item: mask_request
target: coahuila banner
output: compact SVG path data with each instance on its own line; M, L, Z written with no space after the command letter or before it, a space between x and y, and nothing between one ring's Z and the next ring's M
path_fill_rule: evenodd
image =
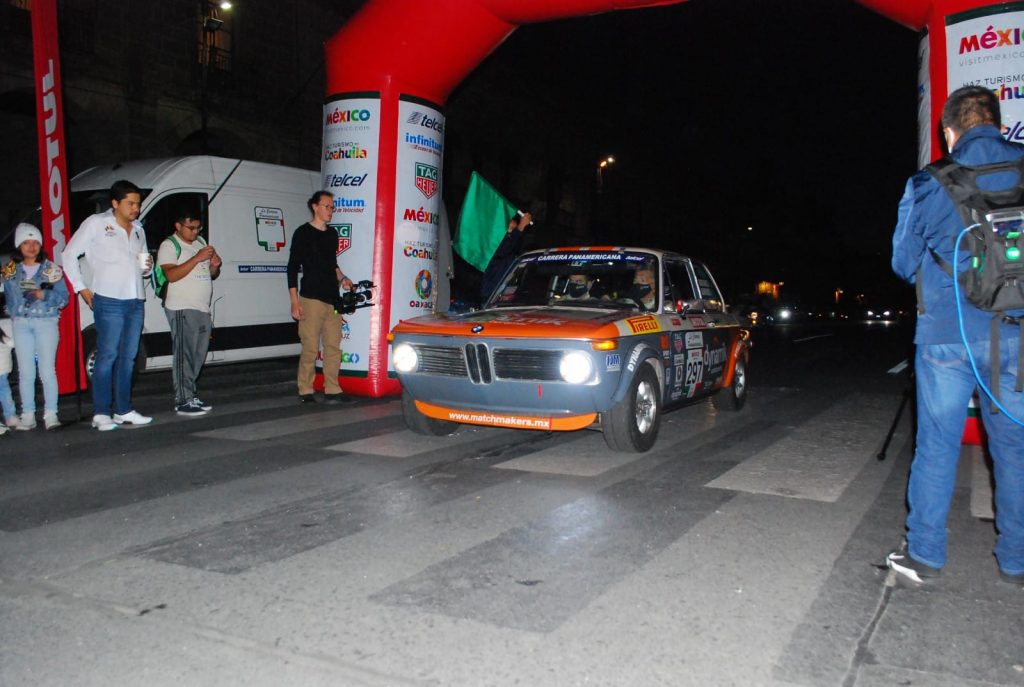
M61 254L71 234L68 195L68 184L58 41L56 0L33 0L31 9L40 179L40 191L43 243L45 249L55 262L61 262ZM59 319L59 340L56 362L59 393L69 393L86 388L86 377L81 352L81 338L77 298L72 298Z
M437 106L424 100L403 95L399 97L396 167L394 253L392 265L390 327L402 320L436 311L447 312L449 303L436 303L436 280L444 276L437 274L438 237L440 220L442 155L445 121ZM389 352L388 370L392 369Z
M466 262L481 271L485 271L488 263L506 235L510 219L518 213L517 208L506 199L475 171L473 171L465 199L459 216L457 235L453 248Z
M380 129L380 98L375 94L345 94L328 101L324 109L325 120L322 169L323 189L334 194L335 211L329 228L337 233L337 263L345 274L355 281L371 279L376 238L375 215ZM343 327L341 375L367 377L370 334L375 308L364 308L346 315Z
M946 17L947 84L949 93L965 85L978 85L992 90L1000 100L1003 135L1012 142L1024 143L1024 28L1024 11L1020 11L1021 3L1007 3L977 9Z

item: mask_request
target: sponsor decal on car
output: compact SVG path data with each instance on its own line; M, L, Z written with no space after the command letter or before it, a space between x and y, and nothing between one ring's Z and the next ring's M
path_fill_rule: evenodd
M707 327L707 324L703 316L697 315L692 315L687 317L687 319L692 327L695 329L703 329Z
M703 344L703 338L701 334L697 332L686 332L686 349L697 348L701 348Z
M630 330L634 334L639 334L657 332L661 331L661 327L658 319L651 315L627 318L626 322Z
M621 368L621 355L617 353L606 355L606 371L613 372L619 371Z

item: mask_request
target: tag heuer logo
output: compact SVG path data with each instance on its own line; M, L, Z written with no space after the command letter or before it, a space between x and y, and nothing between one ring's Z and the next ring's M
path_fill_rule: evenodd
M438 187L439 175L438 169L439 168L421 163L415 163L415 187L427 198L431 198L436 192Z
M338 238L337 249L337 255L340 255L349 249L352 243L352 224L336 224L331 226L337 233Z

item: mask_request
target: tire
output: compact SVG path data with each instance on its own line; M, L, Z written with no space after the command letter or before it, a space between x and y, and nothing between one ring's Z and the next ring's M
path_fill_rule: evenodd
M96 354L96 332L94 328L90 327L82 332L82 347L86 381L87 386L91 387L91 380L95 366ZM140 341L137 355L134 362L132 381L133 386L137 381L139 373L145 370L145 365L147 357L144 343Z
M406 424L410 430L417 434L429 436L447 436L455 433L459 427L458 423L440 420L426 416L417 409L413 398L408 391L403 389L402 396L402 410Z
M661 393L657 375L650 365L643 364L631 382L626 396L610 410L602 414L601 424L606 444L613 450L621 452L640 453L645 452L653 446L656 440L660 426L661 410Z
M747 384L745 368L745 364L741 356L736 361L732 382L730 386L721 389L712 396L712 404L718 410L734 412L739 410L744 406L747 395Z

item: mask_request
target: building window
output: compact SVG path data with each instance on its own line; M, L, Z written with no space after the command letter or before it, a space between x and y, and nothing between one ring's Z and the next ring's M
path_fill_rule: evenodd
M203 0L201 4L203 13L200 19L198 61L200 65L204 66L212 72L219 72L223 73L232 71L232 12L220 9L220 5Z

